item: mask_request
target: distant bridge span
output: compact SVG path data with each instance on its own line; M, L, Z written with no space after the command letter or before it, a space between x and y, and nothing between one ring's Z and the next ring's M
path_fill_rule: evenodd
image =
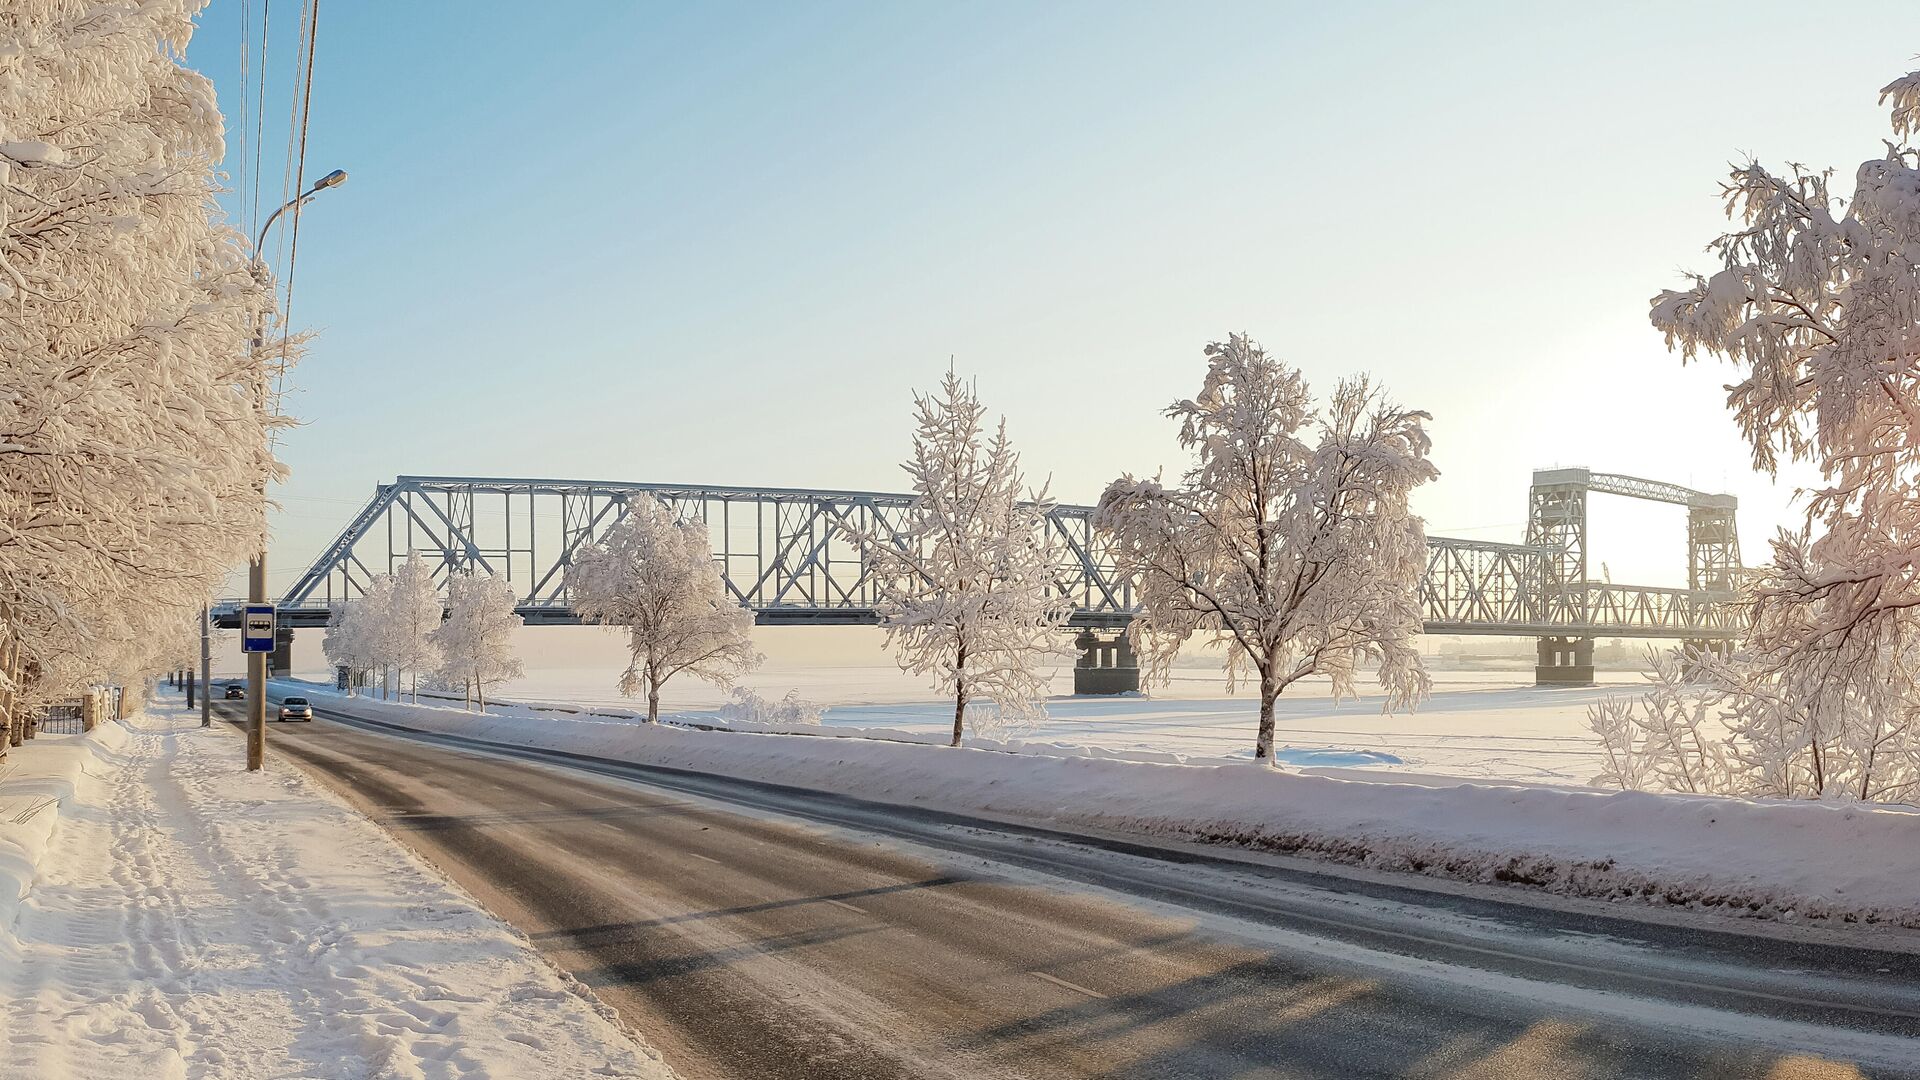
M520 591L519 612L529 625L577 623L565 577L575 555L625 516L634 498L655 498L683 518L706 522L727 590L764 625L874 625L877 594L853 534L896 535L912 496L897 493L540 479L404 476L382 486L279 601L282 628L323 626L334 603L362 595L370 580L418 552L433 562L438 579L469 570L501 574ZM1431 536L1423 593L1426 633L1539 637L1541 678L1550 682L1591 681L1594 637L1668 638L1711 644L1737 635L1738 613L1732 602L1739 561L1732 495L1710 495L1663 483L1576 469L1536 471L1530 495L1527 538L1522 545ZM1687 506L1689 588L1659 588L1595 582L1587 577L1587 496L1594 491ZM1073 605L1070 625L1090 632L1123 628L1136 610L1132 584L1119 573L1091 523L1093 507L1057 504L1045 522L1064 550L1058 585ZM1086 632L1080 640L1099 664L1130 666L1125 646ZM237 601L216 607L216 622L237 625Z

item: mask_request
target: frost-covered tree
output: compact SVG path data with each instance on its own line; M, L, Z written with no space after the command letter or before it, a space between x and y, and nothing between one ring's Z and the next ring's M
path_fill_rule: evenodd
M1643 791L1730 794L1755 797L1909 802L1920 794L1920 689L1906 678L1915 659L1899 655L1897 647L1862 653L1872 668L1840 677L1818 678L1754 661L1748 654L1728 658L1672 652L1655 658L1651 689L1643 697L1602 700L1589 710L1590 726L1600 738L1604 766L1594 784Z
M348 694L352 696L360 674L377 668L383 661L377 650L375 619L371 617L370 603L366 597L348 599L333 605L322 643L323 651L331 664L346 670L348 677Z
M215 163L222 153L222 121L209 82L180 63L199 3L100 4L63 0L18 0L0 14L0 358L0 603L11 607L36 678L29 701L71 694L97 676L145 671L157 659L151 641L189 618L226 571L262 541L262 480L278 472L267 438L274 423L255 395L268 373L248 344L254 318L271 303L265 284L250 273L244 240L217 222Z
M915 395L917 422L911 458L903 465L915 494L896 532L860 537L887 639L904 671L931 679L954 703L951 746L959 746L967 728L969 704L985 699L995 706L990 723L1004 727L1042 719L1050 669L1066 648L1060 632L1070 611L1055 581L1062 557L1045 521L1051 504L1044 489L1028 494L1003 418L989 434L976 390L950 370L937 393Z
M649 497L632 502L626 517L610 528L601 540L580 550L567 572L566 583L576 611L587 620L626 631L631 659L618 684L623 695L647 694L648 722L658 722L660 689L672 677L683 672L725 687L764 659L751 647L752 614L731 600L711 551L706 527L700 522L678 522L666 507Z
M755 724L787 726L820 726L824 710L817 703L800 697L798 689L791 690L779 700L771 702L747 687L734 687L730 692L729 701L718 709L719 716L730 721L744 721Z
M1207 346L1208 371L1199 396L1172 404L1166 414L1180 423L1179 442L1195 456L1179 487L1123 475L1103 492L1096 519L1122 571L1134 578L1141 610L1128 629L1135 649L1163 684L1180 649L1198 633L1225 647L1228 689L1250 673L1258 681L1260 700L1255 759L1271 761L1274 741L1274 702L1289 684L1313 674L1330 676L1336 696L1351 694L1360 663L1374 662L1390 708L1410 706L1425 696L1430 684L1413 643L1423 621L1418 591L1427 560L1423 521L1408 508L1411 491L1438 475L1428 458L1427 414L1394 406L1363 377L1340 382L1324 411L1316 408L1305 378L1241 333Z
M356 645L368 659L368 669L379 673L381 699L389 699L395 691L395 648L392 617L394 578L391 573L379 575L370 580L361 597L348 603L359 605L356 620L353 624L356 632Z
M1724 733L1711 711L1715 696L1689 681L1688 671L1698 672L1702 658L1673 651L1663 654L1648 651L1650 690L1639 698L1622 696L1603 699L1589 708L1589 725L1601 739L1604 768L1593 784L1635 790L1704 794L1731 791L1733 781Z
M1686 361L1714 355L1737 369L1727 400L1759 468L1772 473L1783 459L1813 463L1824 479L1808 500L1806 527L1782 531L1772 543L1772 563L1749 583L1748 642L1722 674L1736 724L1765 737L1789 760L1769 762L1783 785L1811 795L1890 790L1880 779L1912 775L1913 688L1920 676L1920 454L1920 150L1906 144L1920 127L1920 72L1912 72L1882 88L1897 140L1855 169L1851 199L1831 190L1832 173L1792 166L1782 175L1751 161L1735 168L1721 190L1736 228L1709 245L1722 267L1651 301L1651 320ZM1841 748L1867 772L1835 787L1832 752Z
M421 670L432 674L441 662L434 634L442 624L443 606L434 586L431 567L417 553L411 554L396 573L374 576L360 595L334 608L322 646L331 661L355 671L378 670L383 698L399 692L398 681L411 673L416 701Z
M433 577L433 568L416 552L412 552L392 577L392 590L384 615L383 638L389 653L389 661L397 673L408 674L414 701L418 701L419 677L423 671L431 673L440 667L441 655L435 635L442 625L445 609Z
M469 709L477 695L481 712L486 710L486 687L521 676L524 670L514 648L514 634L524 621L515 611L517 596L510 582L493 574L454 575L448 582L448 617L431 635L442 657L441 675L449 685L464 685Z

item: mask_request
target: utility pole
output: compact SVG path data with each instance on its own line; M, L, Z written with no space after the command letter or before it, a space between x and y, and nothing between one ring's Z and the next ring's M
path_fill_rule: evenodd
M249 772L263 769L265 752L266 680L268 652L246 652L248 667L248 697L247 768ZM266 603L265 550L250 562L250 578L249 597L251 603Z
M210 727L211 693L210 668L210 604L203 604L201 628L200 674L201 688L201 727Z
M248 652L248 692L247 771L258 771L264 767L265 742L266 678L269 652ZM254 250L253 266L257 279L264 281L265 268L260 254L266 233L287 209L297 209L320 192L346 182L347 172L336 169L315 181L310 189L284 204L270 215L259 231ZM249 564L249 604L266 604L266 550L263 536L262 548ZM258 361L263 341L262 312L256 312L252 342L253 358ZM265 376L264 371L258 393L258 405L264 417L268 407ZM261 488L264 497L266 484L263 477ZM209 722L203 712L203 726Z

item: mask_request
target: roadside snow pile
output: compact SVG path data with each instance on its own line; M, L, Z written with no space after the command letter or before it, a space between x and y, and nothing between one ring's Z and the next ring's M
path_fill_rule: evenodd
M29 893L62 814L89 777L110 770L113 752L126 742L127 730L117 723L108 723L83 736L38 735L33 742L13 751L0 767L0 929L12 925L22 899Z
M30 892L0 927L1 1077L483 1077L672 1077L655 1052L633 1039L611 1012L545 963L528 943L373 824L289 766L246 774L242 740L171 709L123 728L111 724L93 737Z
M702 731L588 715L480 716L439 709L358 701L353 712L386 722L517 746L530 746L966 813L983 813L1071 828L1095 828L1317 856L1369 866L1473 881L1514 883L1561 894L1704 907L1732 914L1920 924L1920 810L1904 807L1692 797L1477 782L1344 771L1320 776L1244 765L1197 765L941 748L878 740Z

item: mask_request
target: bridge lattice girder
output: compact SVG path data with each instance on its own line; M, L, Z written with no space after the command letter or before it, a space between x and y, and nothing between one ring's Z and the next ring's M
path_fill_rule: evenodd
M684 519L706 522L728 591L763 624L871 624L878 595L854 534L897 535L912 497L898 493L532 479L404 476L382 486L279 602L285 625L322 625L333 603L362 594L373 576L390 571L414 551L434 561L437 578L474 570L502 574L521 591L520 612L530 624L577 622L567 593L566 570L576 553L626 516L632 498L656 498ZM1620 586L1556 578L1565 551L1546 544L1522 545L1432 537L1422 595L1427 632L1451 634L1617 636L1724 640L1735 634L1734 613L1726 593ZM1119 574L1092 524L1092 507L1058 504L1045 521L1066 553L1056 583L1074 607L1073 626L1123 627L1135 611L1132 585Z

